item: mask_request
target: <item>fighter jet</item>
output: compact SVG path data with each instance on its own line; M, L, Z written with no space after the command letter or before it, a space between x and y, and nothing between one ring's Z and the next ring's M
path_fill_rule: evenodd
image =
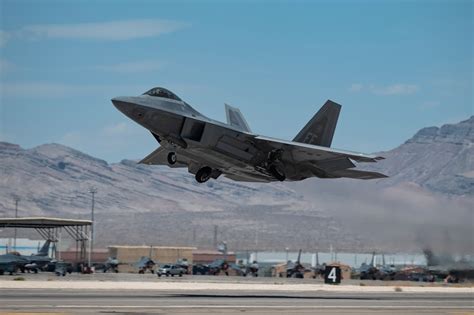
M47 240L37 254L33 254L29 256L22 255L22 257L26 259L29 263L25 265L26 270L31 271L37 273L39 269L42 269L52 261L52 258L48 256L51 242L50 240Z
M427 264L427 271L431 274L441 278L444 278L446 282L453 282L457 283L466 279L474 279L474 262L469 260L463 259L456 261L452 256L446 255L438 255L434 254L430 248L425 248L423 251L426 258Z
M51 262L52 258L48 257L48 254L51 241L47 240L37 254L33 254L29 256L21 255L17 252L13 252L6 254L0 256L0 274L6 271L12 273L20 270L23 272L28 271L32 271L36 273L41 269Z
M302 251L300 248L296 261L288 261L286 267L286 277L289 278L304 278L304 274L307 269L301 264L301 255Z
M155 271L154 268L156 264L150 257L142 256L138 262L134 265L138 268L138 273L141 274L145 274L148 269L153 275Z
M0 275L2 275L6 272L8 272L11 276L15 273L20 269L24 268L24 266L28 263L27 260L18 255L10 253L6 254L0 255Z
M198 183L204 183L211 178L216 179L221 175L233 180L251 182L297 181L312 177L327 178L337 178L374 179L387 177L379 173L359 170L355 170L355 162L376 162L384 157L334 149L330 149L341 107L342 106L329 99L292 141L281 140L252 133L248 124L239 109L225 104L227 124L209 118L200 113L172 92L164 88L156 87L139 96L114 97L111 101L117 109L134 121L150 131L161 146L139 162L154 165L167 165L174 168L183 167L194 175Z

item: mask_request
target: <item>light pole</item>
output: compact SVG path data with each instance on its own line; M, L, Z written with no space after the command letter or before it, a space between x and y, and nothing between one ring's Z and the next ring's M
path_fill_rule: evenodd
M15 205L15 218L18 218L18 204L20 200L21 199L17 196L14 197ZM16 251L17 243L17 228L15 228L14 231L14 251Z
M91 233L90 246L90 250L89 257L90 257L91 257L93 251L94 237L94 215L95 199L95 195L97 192L97 188L93 187L92 186L89 190L89 193L90 191L92 197L91 210ZM90 258L89 258L89 268L91 264Z

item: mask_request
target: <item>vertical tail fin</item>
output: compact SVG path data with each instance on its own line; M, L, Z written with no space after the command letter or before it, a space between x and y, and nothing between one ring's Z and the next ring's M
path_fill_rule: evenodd
M301 258L302 249L300 249L298 254L297 261L296 261L299 265Z
M342 106L330 100L328 100L306 125L297 135L292 141L328 147L331 146L332 141L341 107Z
M251 132L250 128L248 124L243 115L238 108L233 107L227 104L225 104L225 108L227 120L227 123L232 126L236 127L246 132Z
M49 253L49 249L51 241L49 240L47 240L39 251L38 250L37 256L48 256Z

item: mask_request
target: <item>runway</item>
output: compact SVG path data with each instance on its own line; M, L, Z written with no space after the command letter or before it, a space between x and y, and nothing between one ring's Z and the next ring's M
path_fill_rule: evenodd
M49 312L58 313L107 313L194 314L222 313L229 314L239 314L243 313L254 314L365 314L369 313L386 314L474 314L473 295L469 293L452 293L448 294L432 293L405 293L401 292L385 293L352 293L330 292L300 292L270 291L266 292L218 291L210 291L200 292L181 290L172 291L128 290L85 290L29 289L0 289L0 308L3 313L17 312L26 313L36 312L41 313Z

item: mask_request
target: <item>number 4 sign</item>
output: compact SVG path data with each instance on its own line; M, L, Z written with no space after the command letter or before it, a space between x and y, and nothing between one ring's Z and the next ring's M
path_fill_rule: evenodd
M325 283L328 284L340 284L341 280L341 271L340 267L336 266L326 266L325 271L325 277L324 275Z

